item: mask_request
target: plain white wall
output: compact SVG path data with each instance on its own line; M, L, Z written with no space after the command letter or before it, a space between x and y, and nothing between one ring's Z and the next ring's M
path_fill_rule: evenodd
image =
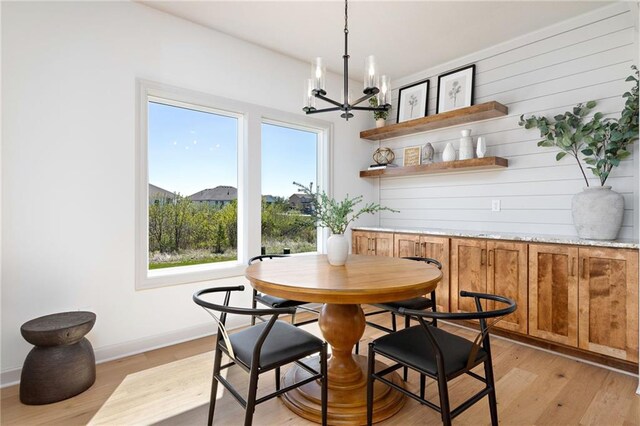
M310 70L307 64L134 3L109 2L65 3L2 3L2 12L2 207L2 341L1 356L2 384L14 381L30 346L20 337L20 324L40 315L69 310L89 309L97 313L97 324L89 336L99 361L201 335L212 328L209 317L191 302L191 293L211 283L199 283L136 292L134 284L134 207L136 115L136 78L140 78L300 114L303 82ZM358 139L358 132L373 125L372 117L363 113L347 124L336 114L321 114L317 118L333 122L332 181L335 196L364 194L365 201L377 201L377 182L357 178L359 170L370 163L371 144ZM329 93L339 94L341 77L333 74L328 80ZM377 217L363 218L361 225L377 224ZM242 283L244 278L232 278L220 283Z
M574 160L568 156L560 162L555 161L556 149L538 147L539 131L518 126L520 114L552 116L568 111L579 102L599 101L595 111L601 111L610 117L618 117L626 101L621 95L633 86L624 79L632 73L630 66L637 63L637 42L636 21L628 3L621 2L520 37L458 59L395 81L398 86L430 78L429 115L435 114L438 75L471 63L476 65L475 92L476 104L495 100L508 106L509 114L505 117L392 139L380 143L395 150L397 160L401 165L404 147L432 143L436 151L436 160L440 161L445 146L450 141L458 150L461 129L472 129L472 137L484 136L487 141L487 156L499 156L509 159L508 169L388 178L380 179L380 201L401 211L397 214L382 212L380 226L396 228L421 227L494 232L508 232L575 236L571 213L571 200L574 194L581 191L585 183ZM611 174L606 183L625 197L625 216L619 237L636 239L638 234L638 165L637 146L631 146L633 156L625 160ZM491 211L492 200L501 200L502 211ZM591 185L600 185L590 170L585 170Z

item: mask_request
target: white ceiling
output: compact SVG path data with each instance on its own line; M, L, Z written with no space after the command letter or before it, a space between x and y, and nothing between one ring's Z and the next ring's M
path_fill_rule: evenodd
M349 2L349 31L350 77L361 81L364 68L364 57L375 54L380 72L389 74L392 79L406 76L606 5L608 2L578 1L512 1L508 2L484 1L353 1ZM344 2L326 1L142 1L145 5L220 31L286 55L308 62L317 56L323 57L332 71L342 74L342 57L344 46Z

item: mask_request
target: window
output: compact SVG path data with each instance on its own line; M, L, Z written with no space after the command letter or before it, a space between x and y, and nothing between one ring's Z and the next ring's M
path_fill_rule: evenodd
M291 208L289 197L296 192L293 181L328 188L328 169L330 125L320 120L147 81L139 80L136 195L136 289L143 289L229 277L242 276L248 259L260 253L263 238L270 252L281 252L288 247L292 253L321 250L323 241L311 220L303 200L300 207ZM272 217L286 223L277 239L273 226L264 239L261 233L262 212L261 201L264 197L265 205L279 199L282 215L274 208Z
M148 100L148 132L147 143L149 191L148 232L148 270L196 265L237 260L237 162L238 118L213 112L191 105L177 106L164 99L152 98Z
M317 229L312 216L312 201L307 195L301 194L298 187L293 184L294 181L315 189L318 181L318 150L320 133L316 130L301 128L279 123L262 123L262 130L262 252L270 254L279 253L317 252Z

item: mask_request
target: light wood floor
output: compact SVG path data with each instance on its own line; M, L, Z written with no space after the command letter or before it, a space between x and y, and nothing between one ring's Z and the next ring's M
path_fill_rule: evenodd
M85 424L130 425L151 424L174 425L205 424L211 373L213 338L204 338L98 365L96 383L87 391L71 399L43 406L26 406L19 402L17 386L1 390L0 420L2 425L74 425ZM581 424L604 425L640 425L640 397L635 394L637 378L540 351L494 337L492 341L500 423L507 425L558 425ZM311 425L289 411L277 399L257 406L254 424L259 425ZM381 425L440 424L440 419L437 413L410 400L399 414ZM218 425L241 425L243 411L234 399L220 387L215 420ZM486 398L454 420L455 424L479 425L490 423ZM470 377L461 377L451 382L450 391L454 406L468 398L478 387ZM247 378L245 373L237 369L230 369L228 379L241 389ZM261 389L273 389L273 374L266 374L260 378ZM382 333L368 326L363 339L363 349L368 341ZM463 329L445 325L446 330L469 337L475 334ZM437 387L429 381L426 394L437 402ZM415 390L418 376L410 374L408 386ZM310 324L305 329L317 333L317 324ZM379 315L377 321L388 322L388 315Z

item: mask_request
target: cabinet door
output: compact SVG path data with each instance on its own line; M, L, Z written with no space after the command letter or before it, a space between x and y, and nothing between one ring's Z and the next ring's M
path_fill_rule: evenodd
M634 362L638 362L638 252L629 250L600 248L579 248L580 266L579 291L579 348Z
M369 236L369 233L364 232L360 231L352 231L352 254L368 255L371 247Z
M571 346L578 346L578 332L577 328L578 316L578 290L577 263L578 249L570 246L529 244L529 334L537 337Z
M527 283L528 269L527 243L514 243L499 241L487 241L487 287L489 293L507 297L516 301L517 309L514 313L507 316L497 323L496 327L527 334L527 311L528 281ZM493 309L504 307L502 303L491 302L488 308Z
M372 241L372 250L371 254L378 256L382 256L393 257L394 251L394 233L382 233L374 232L369 234Z
M410 257L421 256L420 251L420 244L421 238L419 235L405 234L394 234L394 257Z
M438 261L442 264L442 278L436 289L436 295L437 311L449 312L450 308L449 302L450 294L449 296L450 286L449 276L450 262L450 250L449 237L420 236L420 252L419 256L424 257L432 258Z
M464 290L469 291L487 293L486 243L484 240L464 239L451 239L451 295L450 299L452 312L477 312L474 299L469 297L460 297L460 291ZM486 309L485 305L482 309Z

